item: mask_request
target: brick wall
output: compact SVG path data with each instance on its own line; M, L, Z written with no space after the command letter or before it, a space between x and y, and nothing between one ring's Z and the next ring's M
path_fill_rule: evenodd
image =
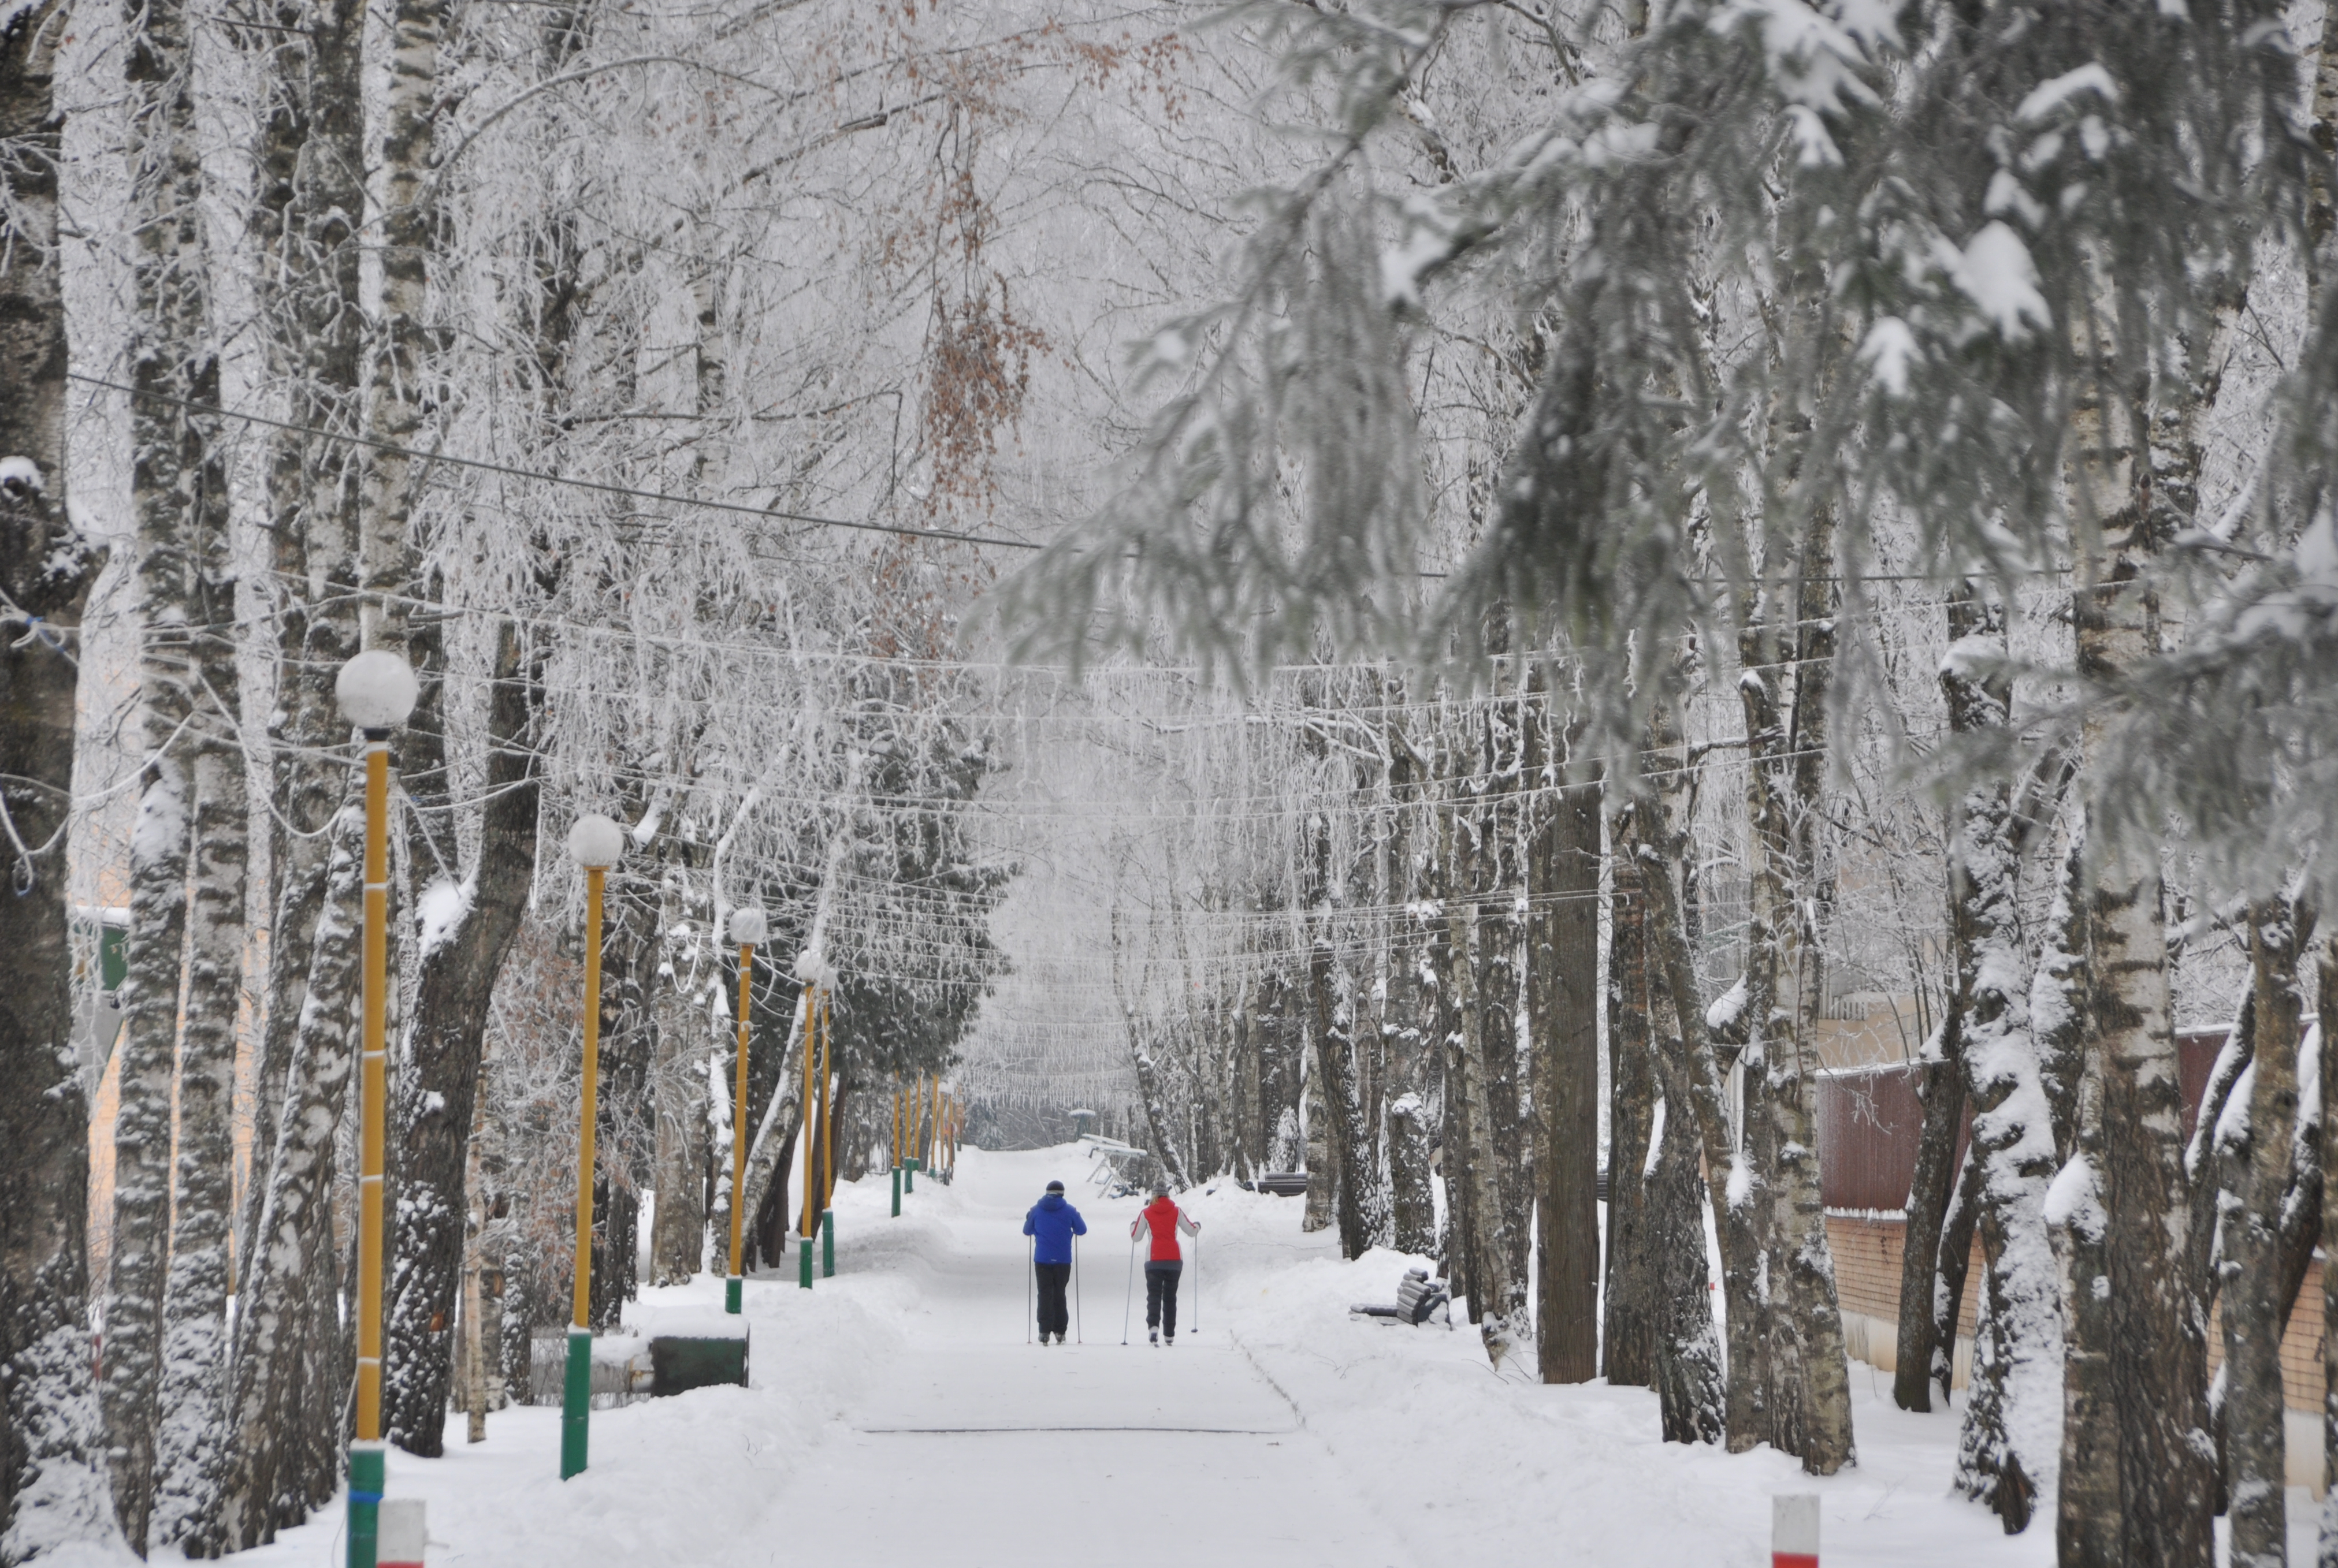
M2323 1406L2324 1378L2322 1339L2323 1328L2322 1260L2318 1256L2308 1267L2284 1336L2281 1352L2285 1404L2290 1410L2319 1413ZM2208 1331L2208 1370L2212 1379L2223 1358L2221 1314L2212 1308Z
M1829 1214L1827 1220L1829 1244L1834 1259L1838 1296L1855 1357L1888 1371L1895 1362L1904 1224L1896 1219ZM2285 1404L2295 1412L2320 1413L2323 1395L2322 1260L2317 1258L2310 1266L2295 1303L2282 1348ZM1961 1362L1969 1354L1968 1341L1978 1315L1978 1295L1983 1269L1980 1247L1976 1238L1960 1318ZM2212 1311L2208 1341L2209 1370L2212 1377L2222 1359L2221 1318ZM1866 1320L1855 1326L1849 1320L1855 1313Z
M1896 1220L1839 1217L1831 1214L1827 1220L1829 1244L1834 1259L1840 1304L1847 1310L1854 1309L1894 1324L1898 1321L1905 1224ZM1975 1239L1960 1321L1961 1329L1969 1333L1975 1321L1982 1266L1980 1247Z

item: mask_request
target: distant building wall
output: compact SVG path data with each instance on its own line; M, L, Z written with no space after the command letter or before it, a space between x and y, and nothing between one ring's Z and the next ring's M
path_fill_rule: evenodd
M1922 1121L1913 1065L1895 1063L1822 1070L1817 1103L1822 1197L1850 1355L1886 1373L1895 1369L1906 1201ZM2291 1484L2321 1489L2323 1456L2318 1421L2323 1400L2322 1259L2318 1251L2294 1305L2282 1351L2285 1403L2290 1412ZM2188 1140L2224 1034L2202 1031L2178 1034L2179 1073L2185 1097L2184 1129ZM1968 1382L1984 1260L1976 1237L1963 1298L1951 1383L1960 1389ZM2221 1320L2212 1312L2208 1348L2211 1376L2222 1360ZM1970 1131L1969 1109L1959 1159Z

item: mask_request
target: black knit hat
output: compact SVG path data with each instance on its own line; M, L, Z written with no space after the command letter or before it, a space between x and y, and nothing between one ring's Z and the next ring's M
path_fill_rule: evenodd
M1049 1181L1045 1191L1049 1192L1059 1193L1065 1191L1064 1183L1060 1180Z

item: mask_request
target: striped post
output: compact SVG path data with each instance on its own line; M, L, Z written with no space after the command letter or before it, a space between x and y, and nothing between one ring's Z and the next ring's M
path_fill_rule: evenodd
M1819 1568L1820 1501L1816 1494L1802 1494L1773 1496L1773 1568Z

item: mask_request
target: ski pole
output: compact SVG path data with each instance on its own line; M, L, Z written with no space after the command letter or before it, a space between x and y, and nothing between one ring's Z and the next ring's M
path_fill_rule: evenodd
M1191 1330L1194 1335L1198 1336L1200 1290L1199 1279L1199 1262L1200 1246L1197 1230L1194 1237L1194 1250L1195 1293Z
M1136 1242L1133 1233L1130 1243L1127 1284L1125 1293L1124 1328L1123 1347L1127 1346L1133 1296L1134 1259Z
M1033 1320L1032 1298L1036 1277L1036 1239L1033 1238L1027 1248L1027 1308L1026 1315L1027 1346L1030 1344Z
M1073 1240L1073 1289L1075 1311L1075 1343L1084 1344L1084 1318L1080 1286L1079 1259L1080 1256L1079 1239L1076 1234Z

